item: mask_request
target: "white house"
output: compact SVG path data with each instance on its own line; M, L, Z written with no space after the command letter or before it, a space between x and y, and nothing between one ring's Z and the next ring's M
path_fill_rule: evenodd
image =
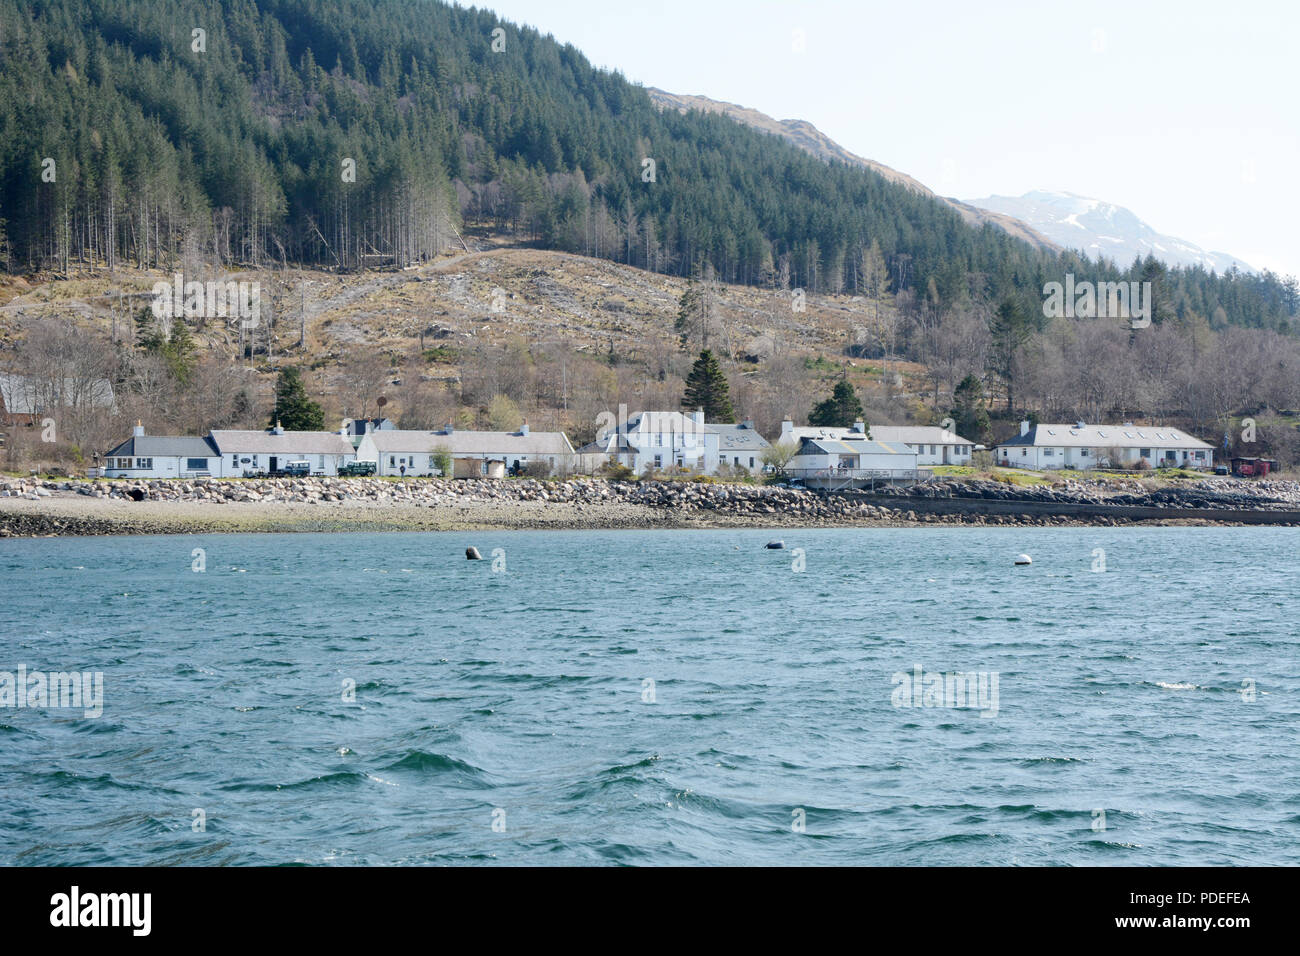
M785 469L787 475L801 481L808 487L835 488L878 480L915 480L924 476L918 469L918 453L902 445L892 445L871 440L862 431L847 431L840 437L803 436L800 440L798 450Z
M797 444L805 437L839 439L848 436L860 436L865 432L871 440L893 447L906 448L917 453L917 465L964 465L970 462L975 443L952 432L936 426L898 426L872 425L868 430L861 420L849 428L818 426L795 427L792 421L784 420L779 441Z
M111 478L189 478L221 475L222 458L210 438L179 436L147 436L142 425L138 423L133 430L132 436L106 453L102 475Z
M339 467L356 459L356 452L349 440L339 432L311 431L287 431L278 425L268 430L212 430L209 439L222 459L221 477L240 477L246 472L262 472L283 469L290 461L308 461L312 474L335 476Z
M1213 446L1176 429L1163 426L1137 426L1130 422L1119 425L1089 425L1085 423L1032 425L1024 420L1016 437L996 446L996 463L1002 466L1042 470L1046 469L1116 467L1141 461L1150 467L1174 466L1209 470L1213 464Z
M771 446L756 429L752 421L746 420L738 424L709 424L705 427L717 437L717 451L718 465L726 465L733 468L742 468L748 471L757 472L763 468L762 452Z
M440 431L389 429L371 430L363 436L357 448L357 461L375 461L378 475L432 476L439 473L434 460L436 453L445 449L455 460L454 476L465 477L476 471L479 476L495 476L499 469L491 463L499 462L502 470L513 470L530 462L543 461L549 463L553 471L571 467L575 451L563 432L532 432L526 422L515 432L457 430L451 425Z
M589 460L614 460L639 473L649 466L659 469L676 467L701 472L715 471L718 463L719 434L705 425L702 409L689 415L676 411L642 411L630 417L623 423L605 430L591 443L581 448L578 453Z
M870 439L892 445L904 445L917 453L918 465L968 465L976 446L974 442L946 429L936 426L900 426L872 425L869 429Z
M702 473L716 473L720 464L754 471L762 468L761 453L770 445L748 420L735 424L705 423L703 409L687 414L677 411L642 411L628 418L623 424L604 429L593 442L580 448L577 453L587 465L596 465L612 459L639 473L650 467L657 469L682 468Z

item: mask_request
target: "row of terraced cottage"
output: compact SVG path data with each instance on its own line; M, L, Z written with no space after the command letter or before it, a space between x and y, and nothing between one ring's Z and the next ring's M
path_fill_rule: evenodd
M639 474L647 470L680 469L701 474L763 472L765 450L771 446L749 420L737 424L705 423L703 413L645 411L601 430L595 441L576 449L563 432L533 432L525 422L514 432L461 430L450 424L439 430L397 429L388 419L345 421L339 431L213 430L205 437L146 435L142 426L104 456L103 476L146 478L239 477L288 473L332 476L353 471L360 462L380 476L441 476L440 464L450 458L453 477L502 477L509 473L591 473L613 461ZM778 441L798 448L784 470L792 477L814 486L877 479L905 481L925 478L933 465L966 465L981 446L953 432L935 426L867 426L861 421L848 428L797 427L785 420ZM995 447L997 464L1031 469L1117 467L1137 462L1205 469L1212 467L1213 446L1170 427L1023 423L1018 436Z

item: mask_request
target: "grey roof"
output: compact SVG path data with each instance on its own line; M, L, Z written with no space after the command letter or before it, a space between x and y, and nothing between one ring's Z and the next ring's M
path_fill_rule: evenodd
M999 446L1078 447L1148 447L1198 449L1212 449L1213 446L1176 429L1164 426L1136 425L1080 425L1076 424L1041 424L1031 427L1027 433L1003 442Z
M371 431L362 441L369 440L378 453L400 453L405 452L430 453L443 446L453 455L566 455L574 453L571 445L563 432L531 432L526 435L515 432L453 430L450 434L444 431L394 430Z
M597 439L577 449L575 453L583 455L598 454L606 454L610 455L636 453L640 450L628 442L625 435L617 435L612 432L602 438Z
M812 453L837 454L916 455L913 451L907 448L864 439L846 439L804 437L799 448L799 455L806 455Z
M871 425L868 429L869 436L875 441L911 444L933 444L937 445L950 444L975 445L972 440L965 438L954 432L937 426L905 426Z
M219 457L220 453L209 438L186 436L146 436L133 436L106 453L104 457L182 457L193 458Z
M797 444L806 438L820 438L836 440L851 436L859 436L866 438L867 434L857 431L856 426L850 427L820 426L799 426L791 428L788 433L783 430L779 440L791 440Z
M707 424L706 429L719 435L719 452L755 450L755 451L770 447L769 443L751 424L745 423L738 424Z
M36 379L9 373L0 373L0 400L9 415L28 415L39 414L59 403L50 387ZM74 400L79 386L88 390L91 404L100 407L113 407L114 395L111 383L107 378L80 382L67 381L63 383L63 402L71 404Z
M336 432L312 431L286 431L279 435L267 430L212 430L210 438L221 454L326 454L351 456L356 454L351 442Z

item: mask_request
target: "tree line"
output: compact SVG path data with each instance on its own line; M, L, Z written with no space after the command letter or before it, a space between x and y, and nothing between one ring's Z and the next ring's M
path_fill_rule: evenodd
M1146 268L1041 251L992 226L971 227L946 206L864 169L819 160L782 141L712 113L659 111L642 88L592 66L576 49L476 10L425 0L324 0L309 4L286 0L173 0L0 0L0 258L11 271L127 265L169 268L207 261L224 267L299 264L345 269L417 263L458 244L462 222L482 224L525 241L677 275L709 273L726 282L875 298L886 288L955 302L976 281L996 298L1015 297L1027 306L1065 272L1096 281L1118 281ZM1293 278L1179 268L1163 275L1167 308L1201 314L1216 328L1231 324L1295 332L1297 289Z

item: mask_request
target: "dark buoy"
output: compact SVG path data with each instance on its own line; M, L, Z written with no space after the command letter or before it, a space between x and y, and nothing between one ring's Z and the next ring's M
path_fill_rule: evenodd
M468 547L466 550L466 556L467 560L482 560L480 552L474 547Z
M783 540L774 540L776 541L771 541L766 544L766 549L785 549L785 544Z

